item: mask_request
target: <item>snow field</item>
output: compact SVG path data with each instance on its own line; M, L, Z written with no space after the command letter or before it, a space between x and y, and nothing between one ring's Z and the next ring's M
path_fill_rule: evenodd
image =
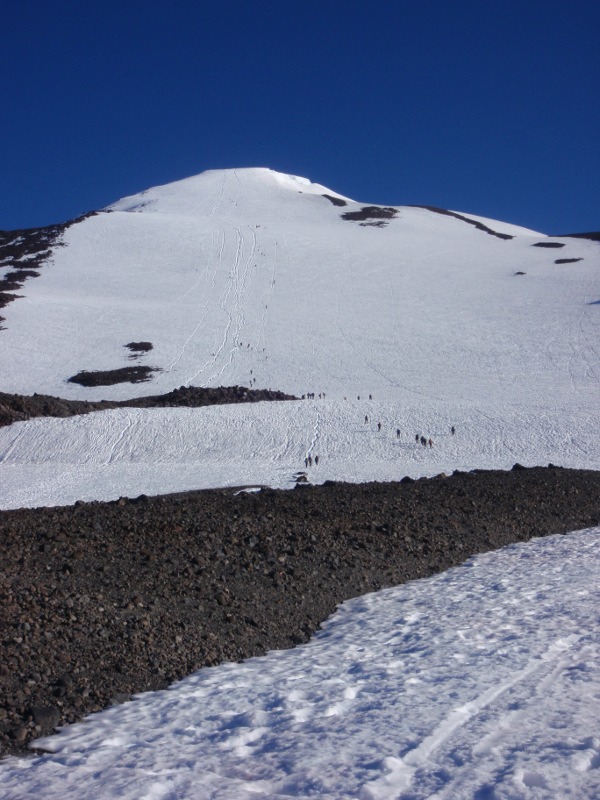
M254 485L292 488L298 472L305 472L312 483L330 480L353 482L398 480L407 474L413 478L476 468L510 469L517 461L525 466L545 465L556 460L561 466L600 469L600 424L597 416L584 409L575 415L572 408L547 408L527 413L524 409L498 408L485 412L480 407L430 405L405 407L371 401L333 401L319 399L207 407L198 409L117 409L64 419L39 418L0 429L0 509L69 504L79 500L105 500L196 489ZM433 439L433 448L415 443L415 433ZM319 463L306 468L305 458L319 456Z
M160 394L179 386L242 385L317 396L315 400L187 409L120 409L67 419L37 419L0 429L0 509L225 486L293 486L297 472L306 470L312 482L390 480L477 468L506 469L516 463L600 469L599 250L595 242L562 238L560 249L534 247L545 235L485 219L486 226L516 237L505 242L462 221L419 208L401 207L385 227L363 226L340 217L362 205L335 206L321 195L336 193L302 179L254 169L215 171L122 199L105 212L71 227L38 278L26 282L20 299L3 309L6 330L0 332L2 390L96 400ZM201 671L166 690L101 713L44 741L51 755L0 762L0 792L7 800L84 798L231 800L292 797L355 800L596 800L600 795L600 685L598 641L598 529L518 545L477 557L447 573L354 600L343 605L309 644L291 651ZM111 370L134 364L159 368L150 382L88 389L65 381L81 370ZM125 344L150 340L154 350L132 362ZM415 444L415 433L435 440L432 449ZM307 456L319 456L319 466L304 467ZM556 258L584 259L557 265Z

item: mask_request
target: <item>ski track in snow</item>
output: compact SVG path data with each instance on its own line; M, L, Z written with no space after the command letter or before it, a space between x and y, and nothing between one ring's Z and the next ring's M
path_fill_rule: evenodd
M309 480L320 483L326 480L398 480L405 475L413 477L477 468L510 468L516 461L528 466L555 461L558 446L561 466L598 468L600 426L593 415L571 418L567 409L555 408L527 413L497 408L494 414L470 407L405 406L400 410L393 404L348 400L344 403L318 397L314 400L271 402L199 408L115 409L73 418L34 419L0 429L0 508L65 504L80 500L107 499L201 488L258 484L292 489L296 472L304 469L304 457L319 455L319 464L308 471ZM417 431L433 437L434 447L423 448L413 440ZM457 425L456 435L449 434L452 423ZM364 423L365 408L370 420Z

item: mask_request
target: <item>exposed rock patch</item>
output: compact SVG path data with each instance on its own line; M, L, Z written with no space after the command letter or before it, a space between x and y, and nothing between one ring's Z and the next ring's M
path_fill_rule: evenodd
M209 405L267 401L298 400L295 396L268 389L250 389L240 386L211 388L181 387L163 395L150 396L120 401L91 401L67 400L46 395L35 394L31 396L4 393L0 392L0 427L35 417L65 417L122 407L152 408L157 407L201 407Z
M432 206L422 205L413 205L409 207L421 208L440 214L450 216L463 221L474 226L474 227L498 238L505 240L509 240L516 238L512 235L498 232L493 230L483 223L479 221L448 210Z
M328 199L333 205L341 207L347 205L347 202L341 198L337 197L327 194L323 194L322 196Z
M359 221L362 226L371 226L382 227L386 225L388 220L396 217L398 213L398 209L390 207L374 206L366 206L358 211L350 212L346 212L341 215L342 219L350 221Z
M0 512L0 747L5 752L20 752L36 737L139 692L161 688L203 666L242 659L306 641L341 600L429 575L463 562L470 555L536 536L585 528L600 523L600 472L546 468L520 468L508 472L484 471L395 483L300 485L293 491L234 492L226 489L103 503L77 503L73 506Z
M12 271L0 276L0 308L22 296L12 293L21 288L27 279L39 276L39 270L48 260L52 254L52 249L62 245L61 238L68 227L100 212L92 211L67 222L39 228L21 229L6 231L0 231L0 269L9 267Z
M151 342L141 341L139 342L130 342L124 346L129 349L131 354L128 358L133 359L139 358L143 354L152 350L154 345Z
M144 366L131 366L105 371L82 371L68 379L68 382L77 384L87 387L109 386L124 383L135 383L146 382L152 379L153 372L160 371L159 368Z
M559 235L559 236L554 238L580 238L587 239L593 241L600 242L600 232L596 231L597 232L576 233Z

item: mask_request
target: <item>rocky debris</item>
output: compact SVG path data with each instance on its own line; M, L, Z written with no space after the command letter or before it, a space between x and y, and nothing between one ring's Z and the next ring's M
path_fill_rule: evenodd
M348 202L341 198L337 197L324 193L322 196L330 201L334 205L340 207L346 206Z
M387 225L387 220L397 217L398 209L392 207L372 206L366 206L357 211L350 211L346 212L341 215L342 219L350 221L358 221L363 226L371 226L382 227ZM371 220L375 220L373 223Z
M600 231L593 232L586 232L578 233L562 234L554 238L580 238L587 239L593 241L600 242Z
M135 353L147 352L153 349L153 346L151 342L143 341L138 342L131 342L123 345L131 351Z
M242 659L305 642L342 600L448 569L474 554L535 536L574 530L600 524L600 473L550 467L467 473L394 483L303 485L289 491L266 489L255 493L213 490L57 507L0 512L0 750L5 753L23 752L37 737L140 692L162 688L204 666Z
M510 240L515 238L513 235L502 233L495 231L480 221L465 216L458 213L441 208L427 205L412 205L408 207L420 208L444 215L453 217L474 226L477 229L504 240Z
M138 342L130 342L123 346L130 350L129 359L136 359L140 358L143 354L148 352L153 349L153 343L146 341L142 341Z
M69 383L75 383L85 387L94 387L115 385L121 383L135 383L146 382L150 380L155 372L161 372L160 368L145 366L130 366L111 370L81 371L75 375L67 379Z
M62 245L61 239L64 233L70 226L99 213L92 211L66 222L39 228L22 229L6 231L0 231L0 269L8 267L14 270L0 276L0 307L4 306L21 296L10 292L21 288L27 278L40 276L38 269L48 261L52 254L52 249Z
M239 386L210 388L182 387L165 394L138 398L122 401L91 401L67 400L51 396L38 394L27 396L0 392L0 427L35 417L66 417L122 407L152 408L157 407L201 407L210 405L248 402L298 400L295 396L268 389L251 389Z

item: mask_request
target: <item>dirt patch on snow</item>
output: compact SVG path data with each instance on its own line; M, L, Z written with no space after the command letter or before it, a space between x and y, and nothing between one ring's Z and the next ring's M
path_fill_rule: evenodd
M554 238L579 238L586 239L597 242L600 242L600 232L596 231L597 232L576 233L566 234L560 235Z
M346 206L347 202L341 198L329 195L330 194L323 194L322 196L329 200L332 204L339 207Z
M151 342L141 341L139 342L131 342L125 345L126 348L130 350L130 359L136 359L140 357L145 353L149 352L153 349L153 345Z
M409 207L421 208L440 214L453 217L474 226L474 227L498 238L505 240L510 240L516 237L512 235L498 232L493 230L483 223L479 221L448 210L432 206L422 205L414 205Z
M151 380L153 373L161 370L148 366L131 366L105 371L81 371L76 375L69 378L68 382L78 384L85 387L89 387L108 386L123 383L135 383L146 382Z
M341 215L342 219L350 221L358 221L363 226L383 227L388 224L388 220L397 216L399 210L392 207L372 206L366 206L359 210L352 212L346 212Z

